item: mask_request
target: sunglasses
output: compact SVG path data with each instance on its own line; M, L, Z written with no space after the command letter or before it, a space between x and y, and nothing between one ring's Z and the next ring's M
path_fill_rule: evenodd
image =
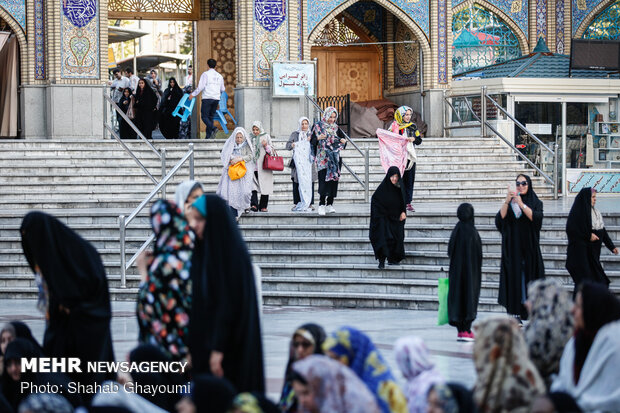
M301 346L302 347L305 349L309 348L313 344L307 341L297 341L293 343L293 347L296 348Z
M527 181L516 181L516 185L517 187L520 186L526 186L528 185Z

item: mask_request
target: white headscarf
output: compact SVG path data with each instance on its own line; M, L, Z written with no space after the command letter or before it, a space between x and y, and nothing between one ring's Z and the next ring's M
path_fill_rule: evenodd
M299 118L298 123L298 130L297 128L298 136L298 141L300 141L307 138L311 133L311 127L309 118L303 116ZM309 121L308 122L308 129L305 131L302 130L302 124L303 120Z
M594 207L592 207L591 210L592 230L600 230L604 228L604 222L601 213Z
M254 147L252 143L249 139L247 131L242 127L236 127L225 143L222 149L221 154L221 161L224 168L227 169L234 149L241 149L245 144L249 145L252 155L254 152ZM245 141L241 144L236 144L235 138L238 133L242 133L245 139ZM246 167L250 166L246 164ZM251 172L253 173L253 169Z
M193 190L199 187L204 191L204 186L200 182L193 180L188 180L179 184L176 189L174 196L174 201L177 206L181 211L183 213L185 203L187 199Z

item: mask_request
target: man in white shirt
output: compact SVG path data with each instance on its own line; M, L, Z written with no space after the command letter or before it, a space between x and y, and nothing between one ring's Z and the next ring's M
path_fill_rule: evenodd
M132 68L128 67L125 70L126 77L129 79L131 86L130 86L134 95L138 87L139 77L135 75Z
M111 86L111 96L114 102L118 103L122 96L124 89L131 87L130 82L128 78L122 75L120 68L115 68L113 71L114 80L107 83Z
M218 73L215 69L217 62L212 58L207 61L209 69L201 74L199 83L197 87L190 96L190 100L194 98L202 91L201 118L206 126L206 139L214 138L217 130L213 122L214 117L219 104L221 93L225 91L224 81L222 75Z
M193 67L191 66L189 66L187 70L188 72L187 76L185 77L184 88L188 86L192 87L193 85Z

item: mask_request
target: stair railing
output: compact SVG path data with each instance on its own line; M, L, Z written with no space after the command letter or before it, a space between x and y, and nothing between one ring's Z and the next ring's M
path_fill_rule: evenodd
M135 132L140 140L146 144L161 162L161 180L166 176L166 148L158 150L144 135L137 127L131 119L120 108L107 92L104 86L103 93L103 102L104 106L103 115L103 136L105 140L108 132L113 137L137 164L147 176L150 179L157 185L158 181L138 158L132 150L127 146L116 132L114 127L111 121L114 113L120 116ZM162 194L162 198L166 198L166 186L161 187ZM108 108L113 110L108 120Z
M458 95L449 95L444 91L443 101L444 103L444 137L446 130L463 128L480 127L481 138L487 137L487 128L500 138L517 155L534 169L553 187L553 195L554 199L558 199L558 145L554 142L552 145L553 149L543 142L512 115L487 93L487 87L482 85L480 94ZM551 176L545 172L525 155L509 140L502 135L487 119L487 99L498 110L503 114L534 141L544 150L548 152L553 158L553 171ZM465 121L471 123L464 123L463 119L454 105L455 100L463 102L467 114L473 117L474 121ZM468 98L477 98L480 97L480 116L475 112ZM452 121L450 114L455 114L458 121L458 125L447 124Z
M369 174L370 176L370 166L369 147L367 147L363 150L352 140L344 130L340 129L349 143L355 148L364 159L364 179L362 180L343 159L342 164L359 184L364 188L364 198L366 202L370 201L369 187L370 181ZM306 87L305 94L306 102L310 102L318 112L322 115L324 111L312 97L308 95L308 91Z
M128 216L123 215L119 215L120 242L120 260L121 282L121 288L126 288L126 273L140 255L151 243L155 238L154 234L151 234L134 255L126 262L126 230L128 226L132 221L151 201L165 186L175 175L185 162L189 161L189 179L194 180L194 144L189 142L189 148L187 152L173 167L168 173L155 187L150 193Z

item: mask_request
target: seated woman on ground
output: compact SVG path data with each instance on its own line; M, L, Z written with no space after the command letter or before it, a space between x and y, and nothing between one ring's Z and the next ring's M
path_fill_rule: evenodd
M309 323L301 326L295 331L290 342L289 355L285 376L285 380L279 404L281 411L287 413L294 413L299 411L298 404L292 385L292 375L293 371L292 367L294 362L301 360L313 354L323 354L322 345L326 337L325 332L321 326Z

